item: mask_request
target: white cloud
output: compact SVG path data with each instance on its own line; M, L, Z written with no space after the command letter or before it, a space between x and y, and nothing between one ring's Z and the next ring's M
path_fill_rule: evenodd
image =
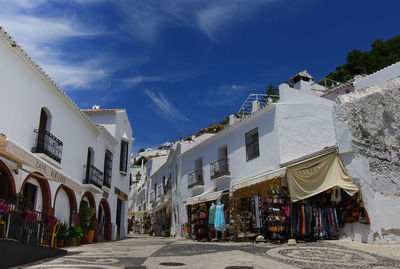
M208 106L224 106L228 105L237 104L244 101L248 94L253 93L259 93L263 94L266 91L262 88L266 85L259 83L260 84L254 83L245 83L241 84L225 84L219 87L214 88L208 91L204 98L204 104Z
M127 84L131 87L133 87L139 84L146 82L152 82L159 81L163 80L163 78L159 76L149 76L137 75L139 76L129 77L131 78L122 79L121 81Z
M48 70L49 75L56 81L59 81L59 87L71 87L72 91L75 88L85 88L87 89L92 86L95 82L99 83L109 77L108 70L100 69L96 66L91 66L90 64L86 64L86 66L79 66L68 64L63 63L61 64L57 64L43 65L43 69Z
M138 75L118 80L121 82L126 84L127 86L132 87L136 86L142 83L151 82L175 82L182 81L196 77L204 72L200 69L195 69L197 70L183 71L179 71L169 74L160 75L156 76L152 76Z
M185 121L189 121L189 119L183 114L174 107L162 93L148 90L146 90L145 93L153 102L156 106L152 106L151 108L162 117L166 119L166 120L170 122Z
M0 11L0 23L5 29L21 46L50 76L56 83L62 87L70 87L70 89L81 88L87 88L91 86L93 82L106 78L110 71L105 68L104 62L101 61L76 57L80 53L77 51L75 57L75 62L72 62L72 58L64 52L63 47L72 38L84 38L102 34L99 30L78 23L74 21L73 16L57 17L50 17L39 12L44 6L44 1L31 1L19 0L17 1L6 1L3 8ZM76 63L76 58L80 59Z
M259 8L267 4L279 0L216 0L212 1L204 0L168 0L164 1L152 0L139 0L137 1L125 1L122 7L127 19L124 28L136 37L144 41L151 42L155 40L163 27L190 27L198 29L211 39L216 40L219 33L225 28L236 21L248 20L255 11Z

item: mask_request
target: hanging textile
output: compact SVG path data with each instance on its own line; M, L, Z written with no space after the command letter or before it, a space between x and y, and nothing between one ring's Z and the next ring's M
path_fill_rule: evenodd
M323 239L336 238L339 232L339 223L336 208L325 207L305 205L293 204L292 213L292 232L294 237L304 239Z
M209 209L209 219L208 223L210 224L214 224L215 221L216 207L214 203L213 202Z
M351 196L352 196L358 191L358 187L354 183L347 173L342 163L336 153L331 153L321 157L307 161L288 167L287 176L291 200L294 202L308 198L334 187L339 187Z
M217 205L216 208L215 218L214 225L215 229L219 231L224 231L226 227L225 217L224 214L224 210L223 212L224 205Z

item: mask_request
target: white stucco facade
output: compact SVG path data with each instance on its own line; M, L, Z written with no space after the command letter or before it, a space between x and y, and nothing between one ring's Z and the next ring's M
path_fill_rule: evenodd
M116 187L124 194L129 194L129 179L130 155L132 140L132 130L125 110L110 110L106 112L93 112L80 110L76 105L12 39L7 33L0 29L0 85L3 103L0 109L0 132L27 154L38 160L39 167L19 167L11 161L1 157L0 160L12 174L15 194L21 192L25 181L30 182L37 186L35 210L58 217L69 222L72 206L76 211L83 196L87 193L93 198L97 216L101 200L108 204L111 211L112 239L116 239L116 222L117 200ZM40 129L41 114L42 108L47 117L45 130L62 142L62 152L59 162L45 153L35 153L34 149L37 145L37 135L34 130ZM99 170L100 174L104 173L106 149L113 154L111 183L108 187L84 184L89 147L92 151L91 165ZM68 179L77 189L68 188L55 180L32 177L32 173L37 172L45 176L43 169L57 171ZM127 172L123 173L119 171L121 144L122 139L128 143ZM120 237L124 237L127 232L127 202L123 199L121 212ZM71 196L67 195L68 190Z

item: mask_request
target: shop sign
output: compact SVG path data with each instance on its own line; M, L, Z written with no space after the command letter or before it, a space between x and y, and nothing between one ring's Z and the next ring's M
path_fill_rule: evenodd
M127 200L128 200L128 196L126 194L116 187L115 188L115 192L114 190L115 194L116 194L122 198L122 199Z

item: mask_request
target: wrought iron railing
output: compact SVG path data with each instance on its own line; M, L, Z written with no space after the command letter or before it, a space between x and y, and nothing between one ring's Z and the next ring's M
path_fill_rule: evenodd
M213 179L217 178L224 175L230 175L229 167L228 158L222 158L210 164L210 178Z
M34 132L36 136L35 141L35 147L32 148L32 152L35 153L43 153L45 154L56 161L60 163L61 161L62 154L63 148L63 142L46 130L43 130L35 129Z
M53 228L58 222L57 218L27 208L23 206L8 202L4 200L0 199L0 239L10 239L15 240L32 245L50 245Z
M92 184L96 186L101 189L103 185L103 174L99 169L92 165L89 165L89 167L86 166L86 177L84 180L84 184Z
M197 170L188 174L188 189L190 189L196 186L200 186L204 185L203 172L203 170Z

